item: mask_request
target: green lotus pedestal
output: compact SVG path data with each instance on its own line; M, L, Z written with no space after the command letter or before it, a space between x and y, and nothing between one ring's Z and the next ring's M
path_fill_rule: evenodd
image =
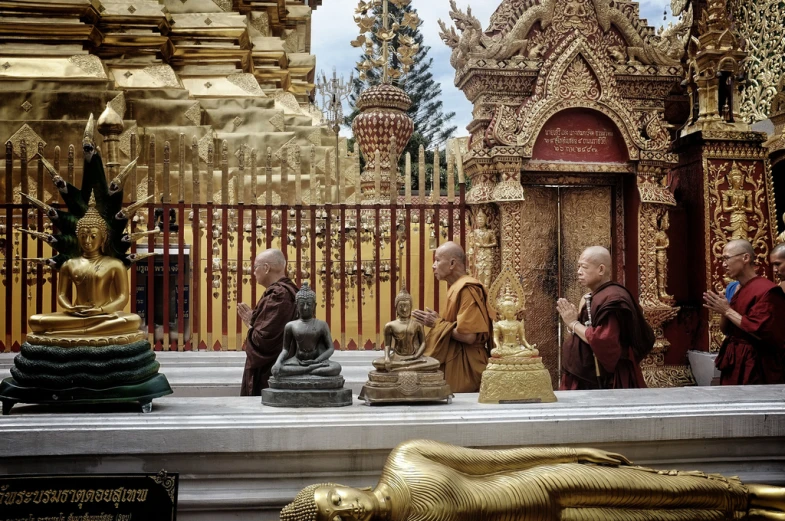
M123 403L138 403L144 412L152 411L152 399L173 393L166 377L158 372L160 367L148 341L144 340L122 345L64 347L24 343L11 371L12 377L0 382L0 397L4 415L8 414L16 403L55 405L69 405Z

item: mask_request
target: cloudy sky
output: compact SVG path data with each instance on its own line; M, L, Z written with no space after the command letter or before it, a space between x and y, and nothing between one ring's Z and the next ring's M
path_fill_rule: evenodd
M317 71L325 71L329 75L334 68L348 79L360 54L349 42L357 36L358 30L353 20L357 0L324 0L323 4L314 12L312 27L312 51L317 57ZM421 29L424 36L424 43L430 47L429 57L434 59L434 78L441 84L443 101L446 111L456 111L455 123L458 127L457 135L467 135L465 128L471 120L471 105L466 99L461 91L454 87L454 71L449 63L450 51L439 38L438 18L448 23L449 0L413 0L412 4L417 10L423 22ZM490 17L502 0L457 0L458 7L464 11L467 5L471 5L473 14L482 22L483 27L487 27ZM641 15L655 28L663 24L663 13L666 5L670 14L670 0L641 0L640 5Z

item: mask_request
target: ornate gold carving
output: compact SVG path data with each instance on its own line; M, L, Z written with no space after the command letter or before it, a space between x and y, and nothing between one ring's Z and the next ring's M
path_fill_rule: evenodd
M707 262L707 280L714 291L722 293L727 282L722 279L720 270L722 251L729 238L740 238L750 241L756 251L756 260L759 265L766 265L768 260L770 236L769 222L763 210L768 206L766 180L766 170L760 165L763 172L757 174L757 163L747 164L735 161L731 163L704 159L704 171L708 174L705 181L707 188L706 228L711 232L706 234L706 251L711 253L711 262ZM746 185L751 185L752 189L745 189ZM732 177L735 184L730 184Z
M146 334L142 330L134 333L114 335L108 335L92 337L83 336L77 337L62 336L40 335L29 333L27 336L27 343L34 345L46 345L64 347L91 346L126 345L146 339Z
M218 6L222 11L227 12L231 12L232 10L232 0L212 0L214 4Z
M197 100L184 114L185 118L197 126L201 124L201 105Z
M558 90L558 95L565 99L587 99L597 101L600 97L600 87L595 76L591 72L589 66L581 56L577 56L569 66L562 77L561 84Z
M12 143L14 151L17 157L21 157L21 144L23 140L26 145L26 159L29 161L37 152L39 142L46 146L46 142L27 124L25 123L11 136L5 141L9 141Z
M119 136L119 149L126 157L131 158L135 158L132 154L131 147L131 135L138 132L138 126L134 123Z
M488 216L491 208L485 209L481 207L474 211L474 221L475 227L468 236L470 248L467 252L469 255L474 274L486 288L490 288L493 281L493 275L497 257L498 243L496 236L496 232L490 224Z
M747 49L751 58L745 62L747 82L742 93L740 112L745 120L750 123L766 119L775 112L776 107L772 106L772 100L777 91L775 87L785 71L785 13L780 0L738 0L730 2L735 25L741 36L747 43Z
M82 54L78 55L75 55L68 58L69 62L77 67L87 74L99 78L107 78L107 76L102 63L98 56L87 54Z
M268 37L271 36L269 18L269 14L265 11L260 13L252 12L250 16L250 22L252 26L257 30L264 36Z
M667 291L668 255L667 251L670 244L667 233L669 226L669 215L666 210L658 222L657 229L654 240L655 244L656 260L657 290L660 301L664 303L672 303L674 299Z
M126 103L124 94L125 93L121 92L111 100L109 104L116 113L121 117L119 118L124 118L126 109Z
M739 239L748 240L750 232L755 230L755 227L750 227L747 214L753 213L753 191L742 189L746 184L747 177L734 160L727 178L729 188L721 192L722 208L722 212L729 212L729 225L723 228L729 235L730 240L735 240ZM755 166L751 165L750 170L754 172Z
M227 80L231 83L239 87L250 94L263 95L263 92L260 87L258 82L252 73L237 73L227 76Z
M162 86L169 87L180 87L180 84L174 71L169 65L161 64L163 65L151 65L144 68L143 72L158 81Z

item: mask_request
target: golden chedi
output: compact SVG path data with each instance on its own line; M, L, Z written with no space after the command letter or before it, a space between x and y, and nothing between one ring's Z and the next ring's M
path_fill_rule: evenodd
M29 318L30 331L8 377L0 385L0 397L5 415L17 403L57 403L138 402L146 412L151 411L151 399L172 393L166 377L158 373L159 365L144 332L140 330L141 318L125 310L130 298L127 268L142 257L128 253L131 243L150 232L127 234L125 230L133 213L148 200L143 200L124 208L122 187L133 163L108 182L103 163L93 139L94 121L91 114L84 137L84 163L81 189L66 182L44 158L39 158L65 202L65 210L58 209L25 194L28 199L51 220L58 233L52 234L24 230L34 236L50 244L57 253L53 258L36 260L58 271L57 301L62 311L34 315ZM108 106L99 121L99 128L109 141L122 131L122 119Z
M368 380L358 397L368 404L381 403L436 401L446 400L451 403L452 393L445 379L438 360L423 355L425 348L425 333L422 324L410 318L413 304L411 295L403 287L395 299L396 319L386 324L384 330L384 356L373 361L374 370L369 373Z
M281 521L570 521L678 521L779 520L785 518L785 487L741 483L738 478L698 472L662 471L635 466L622 455L589 448L517 448L501 450L482 450L459 447L428 440L412 440L399 445L389 454L376 487L360 489L329 483L307 486L280 512Z
M501 320L493 323L493 347L487 367L482 375L479 397L479 403L536 403L557 401L553 388L549 372L544 366L535 346L529 344L526 339L524 323L516 318L524 309L523 298L511 293L510 285L514 285L517 295L523 295L523 290L514 278L510 278L506 269L491 288L491 295L499 294L501 288L506 284L505 294L497 300L497 314L501 315Z

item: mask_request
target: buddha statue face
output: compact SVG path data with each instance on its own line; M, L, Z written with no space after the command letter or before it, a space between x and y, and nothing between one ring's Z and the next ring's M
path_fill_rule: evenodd
M510 320L515 320L516 312L516 305L514 301L510 298L505 298L500 304L500 311L505 320L512 321Z
M398 319L406 319L411 317L412 305L411 299L405 298L401 298L396 301L396 311Z
M314 317L315 303L315 299L307 298L299 298L296 303L300 318L304 320L308 320Z
M377 501L372 492L352 488L339 485L326 485L318 488L314 491L314 500L317 506L317 521L369 521L379 508Z
M79 220L76 227L76 233L79 245L84 255L88 256L100 252L107 238L107 229L104 221L92 207L81 220Z

